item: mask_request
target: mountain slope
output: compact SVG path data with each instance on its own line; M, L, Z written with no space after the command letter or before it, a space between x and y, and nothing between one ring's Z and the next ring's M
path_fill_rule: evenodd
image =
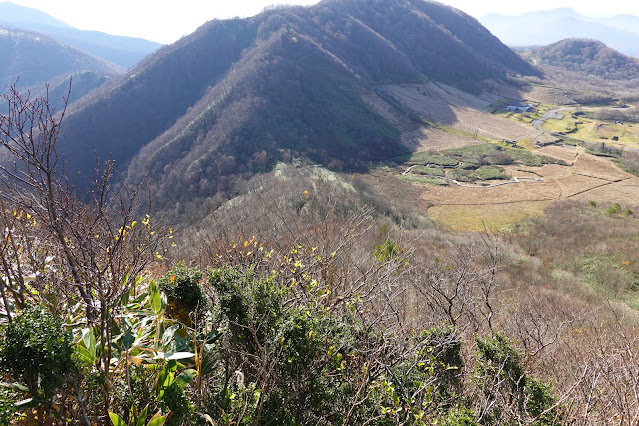
M107 60L126 68L132 67L147 55L158 49L162 44L138 38L111 35L102 32L79 30L38 10L17 5L10 2L1 2L0 7L0 25L10 29L16 29L44 34L61 42L85 51L90 54Z
M627 80L639 78L639 59L624 55L617 51L608 47L600 41L584 39L566 39L548 46L532 49L522 54L535 65L542 66L549 65L600 77L609 80Z
M6 1L0 3L0 24L33 25L38 25L65 28L71 28L69 25L37 9L22 6L11 2Z
M552 10L532 12L512 16L499 14L490 14L480 18L480 22L508 46L539 46L551 44L569 38L583 38L600 40L607 45L628 55L639 56L639 35L636 24L639 18L620 15L622 16L604 19L598 19L587 17L567 8L561 8Z
M63 87L62 91L65 96L68 89L68 75L77 74L72 93L72 100L77 99L92 89L102 84L106 79L122 73L123 69L116 65L92 56L72 47L64 45L44 35L30 32L9 30L0 27L0 56L4 60L0 62L0 91L5 94L9 87L17 81L20 90L32 90L36 95L42 93L45 83L50 83L52 92L56 87ZM62 96L52 96L53 105L58 106Z
M481 91L481 80L517 73L532 74L537 71L501 43L470 16L442 5L418 0L326 0L312 7L286 7L270 10L252 18L209 22L190 36L153 54L120 79L83 102L68 116L60 143L72 168L91 163L90 154L96 148L101 158L112 156L120 167L128 167L128 180L139 183L145 175L158 199L168 202L229 191L237 177L268 169L278 160L301 156L341 169L356 169L407 149L399 144L398 130L369 107L361 97L380 84L424 82L431 78L472 91Z

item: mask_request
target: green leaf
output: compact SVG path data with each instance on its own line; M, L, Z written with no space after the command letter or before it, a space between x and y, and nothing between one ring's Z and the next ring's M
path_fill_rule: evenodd
M170 360L176 360L193 358L195 355L195 353L189 352L175 352L173 353L165 353L165 359Z
M18 383L14 383L0 382L0 387L3 387L12 389L21 392L25 393L29 391L27 387L23 385Z
M176 377L174 382L176 386L183 390L197 375L197 371L193 369L188 369L186 370L185 370Z
M170 344L173 339L175 334L179 327L178 325L173 325L165 330L162 336L162 341L165 348Z
M116 414L111 412L109 412L109 416L113 425L114 426L127 426L126 422Z
M153 358L156 359L177 360L193 358L195 355L195 353L189 352L170 352L162 353L163 352L159 353Z
M130 349L135 341L135 337L132 332L131 329L128 329L122 338L121 344L122 348L122 350L126 351Z
M161 416L159 411L153 417L149 422L147 426L162 426L166 422L167 416L168 415Z
M149 370L155 371L156 370L163 370L163 368L161 365L153 364L143 364L144 368L145 368Z
M16 410L21 410L25 409L38 407L41 403L40 401L36 400L33 398L29 398L15 403L14 406Z
M82 346L78 345L76 348L76 352L78 355L81 361L90 366L95 364L94 363L94 359L92 358L90 353Z
M90 327L82 330L82 340L86 349L91 360L92 365L97 359L97 348L95 336L92 329Z
M160 292L157 286L153 280L149 285L149 298L152 311L157 317L162 311L164 309L163 302Z
M124 306L128 305L131 291L131 287L128 287L124 293L123 293L121 301L122 301L122 306ZM125 283L128 279L128 275L126 276Z
M136 426L145 426L146 418L148 409L148 405L144 407L138 418Z

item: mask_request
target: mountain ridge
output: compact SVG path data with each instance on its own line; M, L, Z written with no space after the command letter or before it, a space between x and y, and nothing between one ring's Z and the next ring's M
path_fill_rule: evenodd
M6 29L0 26L0 54L4 59L0 65L0 89L4 93L8 91L10 86L15 84L20 91L30 90L35 96L46 96L45 83L50 85L49 95L52 105L57 108L63 106L62 98L67 95L69 75L75 75L75 81L71 95L70 101L76 100L111 77L121 74L124 70L120 67L101 58L97 58L71 46L62 44L55 40L39 33Z
M361 96L380 84L439 81L472 91L480 91L484 78L506 78L510 74L534 74L538 72L482 27L478 21L460 11L435 3L412 0L325 0L312 7L292 6L273 8L251 18L211 21L175 44L162 49L70 111L60 139L70 165L91 164L90 154L95 148L101 158L113 158L133 184L145 180L164 203L189 197L206 197L221 193L232 193L237 178L269 169L278 161L302 156L339 170L357 170L380 158L387 158L407 149L399 143L398 129L370 108Z
M623 80L639 78L639 59L625 55L597 40L576 38L571 38L560 41L547 46L531 49L523 53L523 56L537 65L549 65L563 68L570 71L576 71L612 80Z
M0 2L0 23L28 24L31 25L44 25L56 27L62 27L71 28L71 26L64 22L42 11L37 9L19 5L9 1Z
M98 31L79 30L39 10L14 4L10 2L0 2L0 26L19 31L37 32L63 43L68 44L95 56L102 58L126 68L132 67L147 55L158 49L162 44L139 38L113 35Z
M569 8L554 9L529 12L517 15L489 14L479 18L480 22L507 45L516 47L545 46L569 38L584 38L600 40L607 45L627 55L639 57L639 18L631 15L619 15L609 18L594 18L583 15Z

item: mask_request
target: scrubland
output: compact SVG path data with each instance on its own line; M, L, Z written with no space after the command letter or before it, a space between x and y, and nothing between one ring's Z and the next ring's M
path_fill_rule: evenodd
M0 121L3 146L18 161L3 163L2 223L0 300L3 323L0 329L0 424L256 424L484 424L636 424L639 420L639 372L637 320L639 276L636 157L622 153L612 158L599 146L544 145L530 138L524 123L516 123L512 135L528 135L513 147L498 127L512 122L502 117L491 118L489 134L472 133L480 98L461 96L451 88L430 88L467 104L450 106L459 121L434 122L414 116L413 131L435 137L439 131L453 136L459 145L432 147L377 163L370 173L343 174L293 160L241 181L241 195L208 210L191 202L180 217L198 218L169 225L145 205L146 194L119 181L111 163L104 163L88 184L89 192L78 195L56 150L59 120L41 104L14 95L14 114L29 120ZM26 130L33 121L42 125L35 139ZM418 179L439 179L439 185L419 183Z

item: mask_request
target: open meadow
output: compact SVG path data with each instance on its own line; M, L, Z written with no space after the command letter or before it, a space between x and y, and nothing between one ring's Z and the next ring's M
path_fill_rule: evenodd
M402 188L408 184L420 189L420 195L410 197L418 208L427 207L428 216L446 229L457 231L477 231L506 228L526 218L543 215L544 209L553 202L572 199L603 204L633 204L639 197L639 178L623 169L611 156L594 155L600 141L606 142L600 152L623 146L639 146L639 124L596 120L597 108L561 110L554 114L557 119L547 119L543 125L543 131L535 129L531 122L551 109L554 105L538 102L534 111L522 113L491 111L497 105L505 106L509 102L486 95L470 96L444 85L430 83L426 84L383 86L384 95L377 98L377 109L387 105L386 116L406 117L384 101L390 96L403 108L416 114L424 120L423 124L403 122L405 139L416 152L411 155L392 159L383 175L394 175L395 179L375 184L391 197L398 193L406 193ZM558 99L558 91L550 87L531 86L526 94L539 101ZM564 133L593 142L585 146L567 144L548 132Z

